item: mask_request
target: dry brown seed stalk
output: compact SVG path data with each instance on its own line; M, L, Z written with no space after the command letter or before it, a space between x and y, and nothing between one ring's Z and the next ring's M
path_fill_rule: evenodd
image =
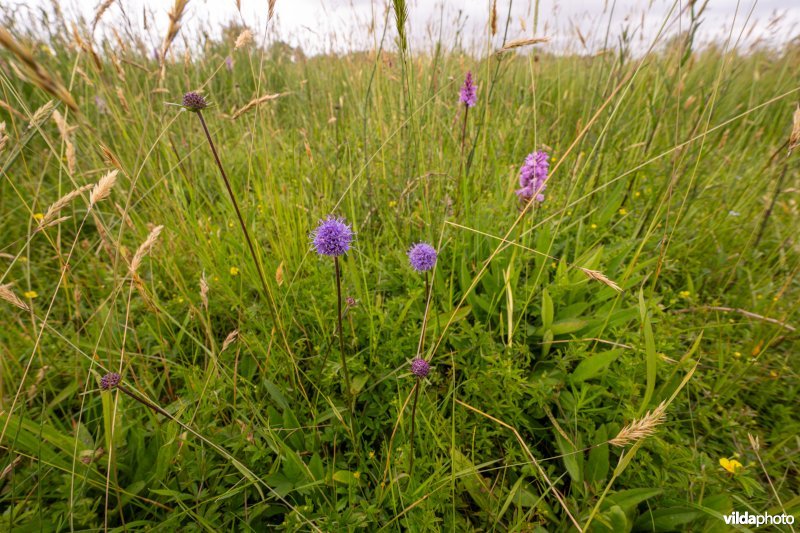
M221 352L223 352L233 343L238 339L239 332L238 329L228 334L228 335L224 341L222 347Z
M39 126L46 119L48 115L54 108L54 104L52 100L46 103L35 111L28 125L28 130L33 129Z
M252 32L248 29L244 29L237 38L235 42L234 49L237 50L242 47L246 46L252 42L253 38Z
M494 0L492 6L490 13L490 23L489 21L491 33L492 36L496 35L497 31L497 4L496 0Z
M75 101L71 95L61 82L52 76L36 61L32 53L22 45L4 28L0 26L0 44L11 52L23 65L32 82L40 88L63 102L73 111L78 112L78 107Z
M94 19L92 25L92 33L93 33L99 21L107 9L113 4L115 0L106 0L101 4L99 5L96 11Z
M0 152L2 152L8 139L8 135L6 135L6 126L5 122L0 122Z
M289 93L276 93L274 94L268 94L254 99L249 102L244 106L235 112L231 117L232 119L236 119L243 114L261 104L271 100L276 99Z
M204 307L208 311L208 296L209 288L204 271L201 276L199 284L200 286L200 297Z
M161 48L161 66L160 77L163 79L165 72L165 66L166 56L172 43L180 30L181 25L181 21L185 13L188 0L175 0L172 8L169 14L169 26Z
M115 183L118 172L117 170L112 170L103 176L94 187L90 195L90 206L94 206L98 202L108 197Z
M618 292L623 292L622 288L612 280L599 271L583 268L581 267L580 269L585 275L591 279L598 281L610 287Z
M76 157L76 152L74 143L66 139L65 155L67 160L67 167L70 174L74 176L77 162Z
M517 39L509 41L500 49L497 52L497 54L501 54L514 49L535 44L543 43L549 41L549 37L539 37L537 38Z
M49 222L53 221L58 213L78 196L92 188L94 184L87 184L68 193L49 206L44 216L39 223L40 229L46 226Z
M27 304L23 301L15 294L11 288L11 284L2 284L0 287L0 298L24 310L29 311L30 309Z
M609 443L615 446L622 447L647 437L655 433L656 429L666 418L666 403L664 401L652 411L648 411L642 418L634 420L620 431L615 438L610 440Z
M789 147L790 152L800 144L800 106L799 104L793 114L793 119L792 130L790 134Z
M159 225L152 230L145 241L140 246L137 250L130 264L130 272L135 275L143 259L155 244L160 234L163 229L163 225Z

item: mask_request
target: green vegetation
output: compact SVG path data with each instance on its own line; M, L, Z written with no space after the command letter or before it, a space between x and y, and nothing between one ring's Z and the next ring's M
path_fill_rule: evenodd
M48 43L11 27L0 56L0 120L6 124L0 160L0 285L4 285L0 333L0 531L136 530L213 531L315 530L509 531L611 531L726 530L721 516L732 511L799 513L798 450L799 150L788 151L800 66L797 42L777 52L724 53L722 47L688 51L689 40L675 39L646 55L553 56L527 48L476 58L444 46L431 55L389 52L390 42L368 53L307 58L285 45L234 47L236 28L188 53L169 51L163 70L143 41L90 41L88 31L53 22ZM339 352L334 262L314 254L308 236L319 220L331 213L346 219L356 233L352 249L340 259L344 305L342 337L355 403L351 408ZM198 90L214 105L202 111L263 266L273 310L197 116L175 105L188 90ZM538 149L552 156L545 200L523 208L514 192L525 156ZM426 321L426 277L409 267L406 251L422 240L438 249ZM468 69L478 85L478 104L468 112L464 140L458 90ZM88 187L48 217L49 206L75 189L96 183L113 169L119 172L107 198ZM425 331L421 354L432 363L428 377L418 382L409 369ZM124 389L100 390L100 378L111 370L122 374Z

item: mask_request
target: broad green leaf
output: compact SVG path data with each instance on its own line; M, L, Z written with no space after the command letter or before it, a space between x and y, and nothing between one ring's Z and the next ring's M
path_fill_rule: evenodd
M609 467L609 446L607 443L607 430L605 425L601 425L598 429L595 436L596 445L589 452L589 456L586 468L586 481L590 483L598 483L604 481L608 475Z
M593 355L581 361L570 376L571 380L575 383L579 383L595 377L604 370L623 353L623 349L613 349Z

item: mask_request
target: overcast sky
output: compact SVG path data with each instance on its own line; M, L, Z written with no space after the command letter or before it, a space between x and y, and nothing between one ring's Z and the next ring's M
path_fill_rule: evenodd
M235 0L190 0L184 26L185 35L196 35L199 28L206 27L218 31L222 23L234 21L250 26L259 38L281 39L300 46L308 53L370 48L380 36L386 11L386 0L276 0L274 20L267 22L268 0L241 0L241 13L237 10ZM549 50L596 51L604 46L607 26L612 36L607 45L615 47L619 35L627 27L634 50L645 50L666 21L665 33L670 34L687 27L688 16L676 16L688 2L681 0L540 0L538 26L534 32L534 0L512 0L508 39L547 35L552 41L546 45ZM698 33L700 42L723 41L731 33L742 50L757 41L776 46L800 34L800 0L710 0ZM458 34L462 44L470 48L485 47L490 9L493 0L409 0L409 20L412 49L424 49L437 39L441 20L444 43L453 44ZM144 31L143 10L150 12L156 22L148 29L154 43L163 37L173 0L118 0L105 14L98 31L104 31L104 24L118 24L124 13L133 26ZM68 16L80 15L91 21L100 0L67 0L58 3ZM499 34L493 39L492 46L500 45L509 9L509 0L497 0ZM4 3L49 6L50 0L3 0ZM369 32L372 20L377 20L376 31ZM390 36L394 36L394 23L390 16ZM578 31L586 43L585 48L578 36Z

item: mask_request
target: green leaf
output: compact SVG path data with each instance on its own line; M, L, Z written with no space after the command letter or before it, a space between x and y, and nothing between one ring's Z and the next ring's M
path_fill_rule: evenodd
M608 496L603 503L602 508L606 508L611 506L616 505L627 511L631 510L643 501L659 495L663 492L662 489L652 488L637 488L618 491Z
M559 451L562 456L562 460L571 478L578 486L582 484L583 480L583 469L584 457L582 451L578 451L576 447L561 435L557 430L555 434Z
M596 354L589 357L580 362L570 376L573 383L579 383L595 377L614 361L623 353L623 349L614 349Z
M545 331L550 329L553 323L554 313L553 302L546 288L542 293L542 326Z
M609 446L606 441L608 440L606 425L601 425L598 429L595 435L595 441L600 444L590 449L586 472L586 481L590 483L598 483L604 481L608 475L609 467Z
M645 395L639 410L639 415L647 410L655 389L657 366L658 359L656 354L654 336L650 320L644 299L643 293L640 289L639 296L639 304L640 314L643 324L643 332L645 344L646 364L646 386Z
M318 453L314 453L309 462L308 466L309 470L314 477L318 481L324 479L324 467L321 459Z
M696 520L704 514L703 512L689 507L673 507L669 508L658 509L651 512L647 512L638 517L634 524L634 528L648 531L663 532L681 530L685 530L684 526Z
M588 321L583 319L572 318L570 319L565 319L554 323L552 329L554 335L562 335L578 331L584 328L588 323Z
M356 479L351 471L340 470L333 473L333 480L340 483L353 484L357 483L357 479Z

